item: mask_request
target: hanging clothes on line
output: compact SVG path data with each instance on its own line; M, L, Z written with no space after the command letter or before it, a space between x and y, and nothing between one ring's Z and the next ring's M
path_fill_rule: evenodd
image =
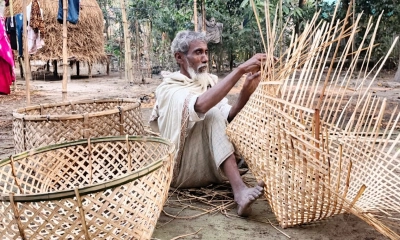
M41 38L41 33L39 28L35 29L31 27L31 15L39 15L34 17L34 20L37 20L37 18L43 18L43 12L41 8L40 10L40 6L37 0L33 0L27 7L27 16L28 24L27 28L28 46L28 53L31 54L35 54L38 50L44 46L44 42ZM34 5L33 2L37 2ZM37 22L34 23L37 24Z
M10 94L10 87L13 81L15 81L15 72L14 68L15 66L14 59L11 47L5 28L5 19L2 17L0 17L0 94Z
M16 31L17 35L18 51L19 56L22 57L23 55L23 36L22 38L23 30L23 15L22 13L20 14L15 15Z
M77 24L79 18L80 0L68 0L68 8L67 21L73 24ZM63 23L63 0L59 0L59 7L58 12L57 19L59 23Z
M33 0L32 3L31 13L30 20L30 25L36 33L39 30L42 37L45 33L44 23L42 13L38 0Z
M11 44L11 48L14 50L16 50L18 49L17 40L16 25L15 21L15 17L7 17L6 20L6 25L5 23L6 31L7 33Z

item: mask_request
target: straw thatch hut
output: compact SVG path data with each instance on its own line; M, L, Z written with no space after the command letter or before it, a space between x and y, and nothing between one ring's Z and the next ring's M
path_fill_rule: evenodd
M107 56L104 50L104 39L103 35L104 23L102 12L96 0L81 0L80 3L81 4L78 23L75 25L68 23L68 56L78 61L90 63L103 63L107 62ZM57 18L59 0L38 0L43 11L44 22L45 26L45 33L42 37L45 43L44 47L40 49L37 53L31 56L31 59L36 60L48 61L49 60L62 60L62 24L58 23ZM13 7L14 15L17 13L22 13L22 0L13 0ZM4 13L5 16L10 16L9 7L6 7Z

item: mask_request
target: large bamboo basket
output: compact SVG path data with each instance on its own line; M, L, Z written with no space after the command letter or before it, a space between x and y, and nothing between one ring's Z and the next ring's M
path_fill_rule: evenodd
M4 239L150 239L160 213L167 197L172 174L174 147L172 143L162 138L133 136L123 136L87 139L53 145L35 149L14 155L7 159L0 161L0 236Z
M373 54L375 35L379 22L375 24L371 20L367 27L369 31L361 45L351 48L358 29L359 15L353 24L349 24L350 12L343 21L336 21L334 15L332 22L317 22L317 14L306 27L303 33L298 36L292 35L290 46L283 50L277 62L272 57L281 51L274 49L281 44L274 42L285 34L274 33L277 23L267 23L267 42L264 46L268 57L262 70L262 80L260 85L242 110L228 126L227 133L239 152L243 155L256 178L264 180L266 187L266 196L280 224L284 228L319 220L344 212L351 212L364 220L385 235L393 239L400 239L400 135L398 131L400 115L397 107L389 105L388 101L373 96L371 86L388 56L371 71L367 66L371 65L369 57ZM359 71L355 71L356 63L362 63ZM270 19L267 7L266 20Z
M141 117L140 102L134 99L94 99L92 100L85 100L37 105L18 109L13 112L13 128L15 147L15 152L21 152L29 149L67 141L72 141L85 138L94 137L124 135L144 135L144 129Z

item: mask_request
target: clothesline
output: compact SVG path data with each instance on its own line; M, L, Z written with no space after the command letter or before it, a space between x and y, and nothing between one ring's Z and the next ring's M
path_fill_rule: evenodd
M134 7L126 7L126 9L142 9L140 10L149 9L154 9L152 8L146 8L140 7L142 8ZM90 5L80 4L80 6L87 7L93 7L97 8L100 6ZM110 7L110 9L121 9L123 8L117 7ZM58 0L47 0L49 1L58 2Z

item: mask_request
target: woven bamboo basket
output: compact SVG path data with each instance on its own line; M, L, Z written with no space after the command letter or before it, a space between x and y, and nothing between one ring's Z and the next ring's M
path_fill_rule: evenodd
M174 149L173 144L163 138L132 136L123 136L87 139L53 145L35 149L15 155L0 162L0 177L1 181L0 190L0 236L4 239L150 239L155 226L168 194L169 185L171 180Z
M92 100L85 100L37 105L18 109L13 112L13 130L15 146L15 152L21 152L29 149L67 141L72 141L85 138L94 137L124 135L144 135L144 129L141 117L140 102L133 99L96 99Z
M371 64L369 57L373 52L376 29L379 25L379 20L374 26L372 20L367 27L370 33L365 35L370 41L364 41L353 50L352 45L358 30L359 15L353 24L349 24L349 12L345 20L336 21L334 15L331 23L317 21L317 16L307 25L303 33L298 36L292 35L290 45L276 62L273 57L278 52L275 47L281 45L274 41L284 34L274 32L277 23L267 23L267 44L264 44L268 58L263 66L261 83L246 105L230 124L227 129L227 134L239 152L245 158L255 178L264 180L266 187L266 196L279 223L284 228L319 220L344 212L353 213L392 239L400 239L400 134L396 130L399 126L400 115L397 107L389 105L386 100L374 97L370 88L391 50L383 61L376 65L372 74L367 66ZM360 62L364 64L355 72L355 67ZM267 7L266 20L270 19ZM337 44L345 41L345 45Z

